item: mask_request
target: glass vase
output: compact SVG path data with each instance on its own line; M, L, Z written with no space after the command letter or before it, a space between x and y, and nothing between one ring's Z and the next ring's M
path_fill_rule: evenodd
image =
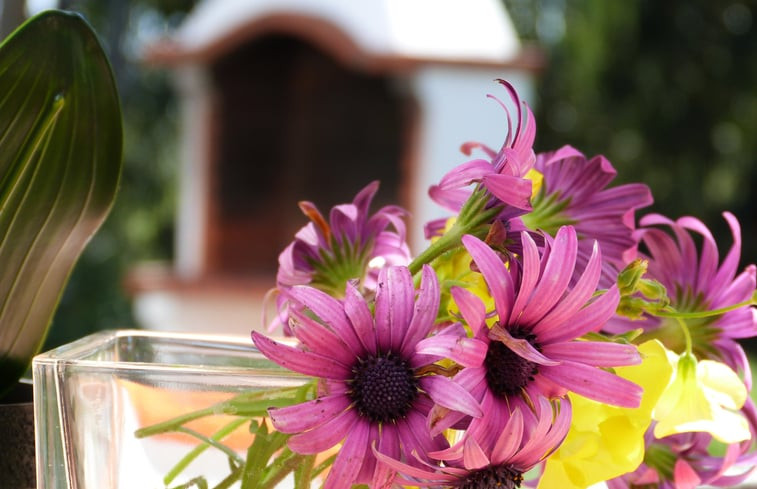
M249 416L249 399L258 399L260 393L301 390L307 379L284 369L269 361L256 350L249 338L123 330L98 333L37 356L33 363L38 489L118 489L178 487L247 487L238 481L231 483L229 478L244 460L253 441L255 428L266 424L263 419ZM177 430L160 431L162 426L183 418L186 422Z

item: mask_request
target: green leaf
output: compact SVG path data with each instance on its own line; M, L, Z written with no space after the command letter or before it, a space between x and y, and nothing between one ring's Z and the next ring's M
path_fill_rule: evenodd
M29 19L0 45L0 394L16 382L41 347L62 292L74 265L88 241L104 220L112 205L120 177L122 153L122 126L119 99L109 63L93 30L79 15L57 11L48 11Z

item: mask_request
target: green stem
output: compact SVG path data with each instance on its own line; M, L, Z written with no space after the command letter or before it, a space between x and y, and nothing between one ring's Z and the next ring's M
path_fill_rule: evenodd
M137 438L143 438L169 432L177 431L183 424L200 418L217 414L214 406L213 406L185 414L164 422L158 423L148 427L141 428L134 433Z
M242 469L241 467L237 467L224 479L212 489L227 489L231 487L241 476Z
M686 312L679 312L669 307L665 310L652 311L648 311L651 315L664 318L683 319L697 319L718 316L740 308L753 305L757 305L757 302L754 297L746 301L729 306L713 310Z
M316 477L317 476L333 464L335 460L336 456L337 455L332 455L329 457L316 467L313 471L312 477Z
M288 475L289 473L294 471L300 463L304 460L304 456L297 454L285 460L277 470L268 476L262 489L272 489Z
M182 426L175 431L184 433L194 437L215 448L216 448L224 453L237 463L238 467L244 465L244 460L234 451L225 445L192 429Z
M171 483L179 474L185 470L187 466L206 450L211 445L204 443L197 446L182 458L164 477L164 484L167 485ZM211 440L219 441L223 439L249 420L244 418L240 418L228 424L220 429L211 436Z
M303 458L302 463L296 469L294 474L295 488L293 489L309 489L313 474L312 475L315 461L315 455L308 455Z
M483 239L489 229L489 224L502 210L501 206L485 209L488 198L488 193L477 190L466 203L458 216L456 221L451 228L419 254L408 266L410 272L414 275L419 272L424 264L429 264L443 254L459 246L464 235L471 234Z
M683 319L677 316L676 320L680 326L682 330L685 341L685 353L688 355L692 355L692 341L691 334L688 327Z
M181 426L193 420L209 416L222 414L243 416L266 415L266 407L292 404L292 399L301 387L286 388L243 393L229 400L158 423L139 429L135 433L136 438L143 438L159 434L178 431Z

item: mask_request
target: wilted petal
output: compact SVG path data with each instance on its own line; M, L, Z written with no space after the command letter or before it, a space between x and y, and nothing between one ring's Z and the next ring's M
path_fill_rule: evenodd
M489 336L492 340L499 341L506 345L512 351L522 358L537 364L551 366L557 365L561 362L548 358L541 353L525 339L515 338L504 328L497 323L490 331Z
M334 446L340 442L355 428L364 424L359 422L357 414L352 410L347 410L309 431L291 436L287 442L288 446L295 452L303 454L315 454L326 450Z
M337 416L349 406L349 401L346 396L339 394L336 395L321 397L314 400L291 406L269 410L269 414L273 423L277 430L286 433L293 433L309 430Z

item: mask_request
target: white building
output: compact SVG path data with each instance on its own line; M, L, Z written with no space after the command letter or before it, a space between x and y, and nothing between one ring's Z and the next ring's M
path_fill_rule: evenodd
M499 147L507 131L503 109L485 96L490 93L508 98L495 79L501 77L513 83L525 100L532 100L532 77L542 64L539 50L522 47L501 0L211 0L200 3L171 38L151 47L147 60L173 71L182 106L182 163L176 233L175 261L170 270L139 267L130 279L138 321L150 328L248 333L251 328L261 328L260 297L273 283L278 254L306 221L297 208L298 200L311 200L325 213L334 204L348 202L366 184L378 178L383 182L374 206L395 202L411 211L410 242L415 251L423 244L422 224L445 213L427 198L427 189L452 167L466 160L458 149L463 142L475 140Z

